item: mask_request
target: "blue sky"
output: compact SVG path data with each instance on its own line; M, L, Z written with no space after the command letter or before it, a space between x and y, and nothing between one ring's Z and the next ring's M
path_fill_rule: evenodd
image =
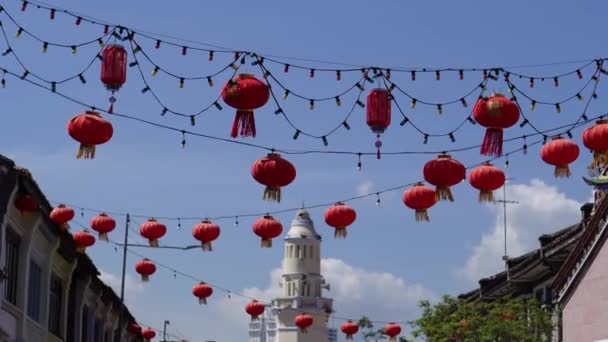
M207 3L190 0L175 3L110 0L103 2L53 1L54 5L132 27L218 45L275 55L334 61L351 64L423 67L515 66L581 60L607 56L603 40L605 4L601 2L519 1L490 6L487 1L319 1L301 3L236 1ZM184 150L179 148L181 135L112 117L116 134L110 143L99 148L95 161L74 160L77 147L64 130L68 119L85 109L9 77L7 88L0 91L4 121L1 139L2 152L30 169L50 199L114 211L126 211L161 216L214 216L247 212L261 212L331 201L419 180L423 163L433 156L386 156L380 161L364 158L362 172L356 172L356 157L315 155L288 156L298 170L298 179L284 191L284 201L279 206L261 201L262 188L250 178L250 165L265 154L260 150L190 137ZM491 241L499 213L495 208L477 205L475 192L465 183L454 188L456 203L440 203L431 210L431 224L414 224L413 213L403 206L400 192L382 195L382 206L376 207L373 199L352 202L359 216L347 240L336 241L322 221L323 209L312 210L318 229L324 236L324 256L344 263L369 279L385 271L395 278L395 286L421 286L420 295L457 294L475 286L470 277L459 275L485 237ZM553 180L552 169L540 161L537 146L527 156L513 155L508 173L518 185L511 193L522 201L513 216L520 230L514 241L523 249L533 247L536 234L557 229L576 220L576 205L589 199L590 191L580 180L590 156L584 149L573 170L575 176L567 180ZM250 229L251 219L242 219L236 229L231 220L221 221L222 233L213 253L139 250L144 255L235 291L251 288L268 289L270 272L281 264L282 244L262 251ZM141 321L157 326L169 318L173 331L195 339L220 339L225 301L217 298L220 305L201 309L191 295L192 281L161 270L145 288L133 284L129 302ZM143 84L135 69L129 69L128 82L119 94L115 110L161 123L227 138L234 111L210 111L191 128L187 119L160 115L161 109L149 94L140 94ZM33 72L55 79L78 72L94 55L96 46L81 49L74 57L68 49L52 48L43 56L40 44L26 36L15 41L13 25L3 18L12 46ZM6 0L2 3L21 24L47 40L69 44L99 36L99 28L84 24L75 27L72 19L58 14L55 22L48 21L48 13L32 7L20 14L18 1ZM395 110L393 124L383 137L385 151L408 150L438 150L478 144L484 135L481 127L467 125L456 134L456 144L445 138L432 139L424 146L420 135L408 125L400 127ZM480 74L466 74L464 81L456 81L457 74L443 74L441 83L431 74L418 76L417 82L410 82L407 74L393 75L393 81L422 99L437 101L457 99L480 82ZM193 113L214 99L224 79L217 77L213 89L204 81L187 83L185 89L178 89L176 80L159 74L151 84L172 109ZM303 138L292 141L293 129L268 106L256 113L258 132L256 143L298 150L323 149L322 141ZM297 126L318 134L340 123L351 98L345 97L339 111L331 100L309 112L307 102L290 97L284 109ZM151 41L144 48L158 63L180 74L206 74L218 69L225 59L208 63L205 54L181 57L179 49L164 47L155 52ZM337 84L332 73L310 79L305 71L282 74L275 65L277 78L308 96L331 96L353 83L348 78ZM340 130L329 138L329 148L372 152L375 138L365 125L363 111L358 109L350 120L351 131ZM435 108L420 105L407 115L426 132L447 132L468 115L460 105L445 107L443 116L437 116ZM416 317L409 301L393 311L352 298L357 305L336 301L340 315L356 318L365 314L381 320L406 320ZM109 95L98 81L98 65L85 74L88 82L84 87L78 81L60 86L59 90L97 106L105 106ZM539 106L528 116L541 130L575 121L584 105L576 101L563 105L561 115L552 108ZM584 84L573 76L562 80L558 89L549 80L528 90L526 81L513 80L535 98L553 102L572 94ZM95 261L108 274L120 275L120 255L101 243L89 252ZM183 230L177 230L175 222L170 221L166 244L191 244L191 222L183 222ZM516 70L523 73L550 75L575 69L579 63ZM606 111L602 82L588 112L590 116ZM485 160L475 151L455 154L465 165ZM507 137L531 133L530 127L515 127L506 133ZM1 66L20 71L10 55L0 58ZM489 89L505 92L504 83L496 82ZM278 216L287 227L293 214ZM505 145L506 150L522 147L519 142ZM559 212L569 212L559 219L546 219ZM339 297L349 301L347 286ZM246 335L244 323L235 336ZM152 66L144 63L147 78ZM136 260L130 255L129 272ZM539 226L526 228L527 221ZM407 100L398 98L407 109ZM113 237L122 236L120 228Z

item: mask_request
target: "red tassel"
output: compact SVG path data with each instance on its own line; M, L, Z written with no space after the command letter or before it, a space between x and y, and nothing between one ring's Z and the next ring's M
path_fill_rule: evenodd
M231 137L235 138L240 135L242 137L256 137L256 132L254 115L253 111L239 110L236 114L233 124L231 132ZM240 126L240 132L238 131Z
M114 104L112 101L108 110L109 115L110 114L113 114L113 110Z
M503 139L503 130L495 128L488 128L485 135L480 151L482 155L498 157L502 155Z
M380 135L377 135L377 141L375 143L375 147L377 147L377 159L381 159L381 152L380 150L382 146L382 143L380 139Z

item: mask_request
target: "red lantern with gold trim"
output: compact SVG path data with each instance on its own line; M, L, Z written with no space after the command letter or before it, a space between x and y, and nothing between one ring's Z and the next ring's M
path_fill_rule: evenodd
M159 247L159 239L163 237L166 234L167 230L166 226L153 218L150 218L149 220L140 225L140 234L145 238L149 240L149 245L152 247Z
M281 198L281 188L290 184L296 179L296 169L290 162L282 158L280 154L274 153L270 153L265 157L256 161L252 167L251 173L253 178L259 183L266 186L263 196L265 200L280 202Z
M389 341L393 342L397 341L397 337L401 332L401 327L395 323L391 322L392 323L389 323L384 327L383 332L385 335L389 336Z
M193 237L201 242L201 246L203 251L212 251L212 242L216 240L220 235L220 226L208 220L205 220L200 223L196 224L193 229Z
M116 100L113 94L123 86L126 81L127 65L127 53L124 47L120 45L113 44L105 47L102 52L101 80L107 89L112 92L110 99L110 106L108 112L113 114L113 107Z
M583 133L582 138L584 146L593 152L593 161L590 166L591 169L608 165L608 120L599 120L591 127L586 129Z
M61 227L63 231L67 231L69 228L68 222L72 220L75 215L74 210L70 208L63 204L60 204L52 210L50 214L50 219Z
M520 111L518 105L513 101L500 94L492 94L491 96L482 98L478 100L473 110L473 116L476 122L487 129L480 151L481 155L496 156L501 156L503 145L503 130L512 126L518 122L520 115Z
M347 227L353 224L356 219L357 215L354 209L345 204L340 201L333 206L327 209L324 215L325 222L331 227L335 228L334 234L335 238L345 238L347 235Z
M156 333L153 329L149 328L145 329L143 329L141 334L144 339L145 342L149 342L156 337Z
M411 188L405 191L404 191L402 200L407 207L411 209L415 210L415 217L417 222L424 221L430 221L428 213L428 209L435 205L437 202L436 194L434 190L426 186L421 183L417 183Z
M351 321L353 320L348 320L348 321L342 324L340 328L341 330L346 336L345 335L346 340L352 340L354 335L359 331L359 326Z
M377 135L377 140L375 143L377 150L377 159L381 159L381 154L380 150L382 146L382 143L379 136L390 126L391 120L391 96L387 89L378 88L370 91L367 97L366 114L366 121L372 132Z
M67 128L69 134L72 138L80 143L80 147L76 156L76 158L93 159L95 156L96 146L107 142L113 137L113 128L111 123L103 118L99 113L92 111L88 111L74 117L69 122Z
M255 321L259 320L259 316L263 315L265 310L265 306L261 303L260 303L256 300L252 301L246 305L245 310L251 317L251 321Z
M555 166L554 175L557 178L569 177L571 173L568 165L572 163L579 157L580 151L578 145L572 141L558 136L553 138L550 142L546 144L541 148L540 153L542 160L548 164Z
M209 298L213 293L213 288L203 282L200 283L194 286L192 291L193 295L199 299L199 304L204 305L202 304L207 304L207 298Z
M90 247L94 245L96 240L95 237L86 230L77 232L73 235L73 239L76 245L76 252L79 253L84 254L86 250L86 248Z
M18 193L14 201L14 205L21 215L26 216L33 213L37 211L39 206L38 202L30 195L25 193Z
M301 333L307 333L307 329L311 326L312 326L314 322L314 318L310 315L305 313L300 313L300 314L296 316L294 320L294 324L298 327Z
M235 138L240 135L242 137L256 137L256 131L254 115L254 110L264 106L268 101L270 96L270 92L267 85L250 74L239 74L236 78L231 80L223 87L221 95L225 103L232 107L238 109L235 117L231 131L231 137Z
M428 162L424 165L423 174L426 181L436 187L436 198L439 200L445 200L454 201L454 199L451 191L451 187L463 181L466 177L466 171L464 166L458 161L452 158L450 155L442 154L435 159Z
M253 225L253 232L261 238L261 248L268 248L272 247L272 239L273 239L281 235L283 229L282 224L271 216L267 215L263 217L256 220Z
M147 282L149 281L149 277L155 273L156 272L156 268L155 264L148 259L144 259L136 263L135 267L136 273L140 274L142 282Z
M475 188L480 191L478 199L478 202L494 202L493 190L494 191L504 186L506 179L504 172L488 162L479 166L472 170L469 176L469 183Z
M96 231L99 235L99 240L104 241L108 241L108 234L114 230L116 226L115 220L111 217L104 213L100 213L91 219L90 225L92 229Z

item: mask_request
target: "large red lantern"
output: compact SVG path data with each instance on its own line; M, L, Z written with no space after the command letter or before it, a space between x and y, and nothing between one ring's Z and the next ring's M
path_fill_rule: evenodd
M192 291L193 295L199 299L199 304L207 304L207 298L211 296L213 293L213 288L203 282L200 283L194 286Z
M590 166L591 169L608 165L608 120L598 120L595 125L585 130L582 136L584 146L593 152L593 161Z
M90 224L91 228L96 231L99 235L99 240L104 241L108 241L108 234L114 230L116 226L115 220L111 217L104 213L100 213L92 218Z
M311 326L312 326L314 322L314 318L310 315L305 313L300 313L300 314L296 316L294 320L294 324L299 328L301 333L307 333L307 329Z
M87 250L85 249L94 245L96 240L94 236L87 231L85 230L77 232L73 235L73 239L76 245L76 252L82 254Z
M135 335L138 336L142 335L142 327L138 324L134 322L130 322L128 326L128 330L130 333Z
M272 247L272 239L273 239L281 235L283 228L281 223L273 218L272 216L267 215L262 218L257 219L254 223L252 228L254 233L261 238L261 248L268 248Z
M149 220L140 225L140 234L145 238L149 240L149 245L152 247L159 247L159 239L163 237L166 233L167 229L165 225L157 221L153 218L150 218Z
M482 126L487 128L480 152L482 155L497 156L502 156L503 136L503 130L512 126L518 122L520 115L520 111L518 105L513 101L508 99L501 94L493 94L489 97L480 98L477 102L473 110L473 116L476 122Z
M201 246L203 251L212 251L212 242L217 239L220 235L220 229L219 225L215 224L208 220L205 220L195 225L192 232L194 238L195 238L201 242Z
M109 113L113 113L113 107L115 100L114 93L122 87L126 81L127 65L127 53L124 47L120 45L114 44L105 47L102 54L101 80L107 89L113 93L109 100L110 104Z
M155 273L156 271L156 267L154 263L147 259L144 259L140 261L135 265L135 269L138 274L140 274L142 282L147 282L149 281L149 277Z
M479 202L494 202L493 190L494 191L504 186L506 180L504 172L488 162L479 166L472 170L469 176L469 183L475 188L480 191L478 199Z
M72 138L80 143L80 147L75 158L93 159L95 156L95 149L96 145L100 145L109 141L113 135L113 128L111 123L103 118L99 113L92 111L88 111L74 117L69 121L67 128L69 134Z
M252 301L246 305L245 310L251 317L251 321L254 321L259 320L259 316L262 316L265 310L265 306L261 303L255 300Z
M254 114L254 110L263 106L268 102L270 96L270 92L267 85L250 74L239 74L236 78L231 80L223 87L221 95L225 103L232 107L238 109L235 117L231 131L231 137L236 138L239 134L243 137L256 137L256 132Z
M145 342L149 342L153 339L155 338L156 334L154 330L150 328L146 328L148 329L143 329L141 334L144 339Z
M432 207L437 201L436 195L435 191L421 183L417 183L411 188L405 191L404 191L402 199L405 205L409 208L415 210L415 218L417 222L430 220L428 213L428 209Z
M391 322L384 327L383 331L385 335L389 336L389 341L393 342L397 341L397 337L401 332L401 327L395 323Z
M348 321L342 324L340 328L342 332L346 335L346 340L352 340L354 335L358 332L359 328L359 326L349 319Z
M37 211L39 205L37 201L30 195L25 193L18 193L14 201L14 207L18 210L20 214L25 216Z
M346 228L352 224L356 219L356 214L355 210L341 202L339 202L332 206L327 209L324 215L325 222L331 227L335 228L334 234L335 238L344 238L347 236L347 232Z
M436 187L436 198L439 200L445 200L454 201L454 199L450 188L464 180L466 176L466 171L464 166L459 161L452 159L450 155L442 154L437 157L437 158L426 163L423 170L423 175L426 181Z
M270 153L265 157L255 162L252 167L251 173L253 178L259 183L266 186L263 196L263 199L273 201L280 202L281 198L281 187L285 187L294 181L296 177L296 169L290 162L282 158L280 154L274 153Z
M63 231L67 231L69 228L68 222L72 220L75 215L74 210L70 208L63 204L60 204L50 212L50 219L55 223L61 227Z
M377 150L377 158L380 159L381 155L380 149L383 146L379 136L390 126L391 120L391 96L386 89L378 88L370 91L367 97L366 114L366 123L377 136L377 140L375 143Z
M554 175L557 178L569 177L571 173L568 165L572 163L578 158L580 151L578 145L573 141L559 137L554 137L552 141L546 144L541 148L540 153L542 160L548 164L555 166Z

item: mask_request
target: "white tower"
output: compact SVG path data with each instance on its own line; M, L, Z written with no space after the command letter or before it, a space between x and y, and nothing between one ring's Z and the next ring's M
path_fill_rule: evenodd
M285 239L285 253L282 266L283 271L281 285L283 292L281 297L274 299L272 309L277 325L276 342L328 342L328 329L327 322L332 312L333 300L322 297L322 289L330 289L320 272L321 260L321 236L315 231L313 222L306 210L299 210ZM301 333L294 324L294 319L301 311L314 316L314 325L308 329L307 333Z

